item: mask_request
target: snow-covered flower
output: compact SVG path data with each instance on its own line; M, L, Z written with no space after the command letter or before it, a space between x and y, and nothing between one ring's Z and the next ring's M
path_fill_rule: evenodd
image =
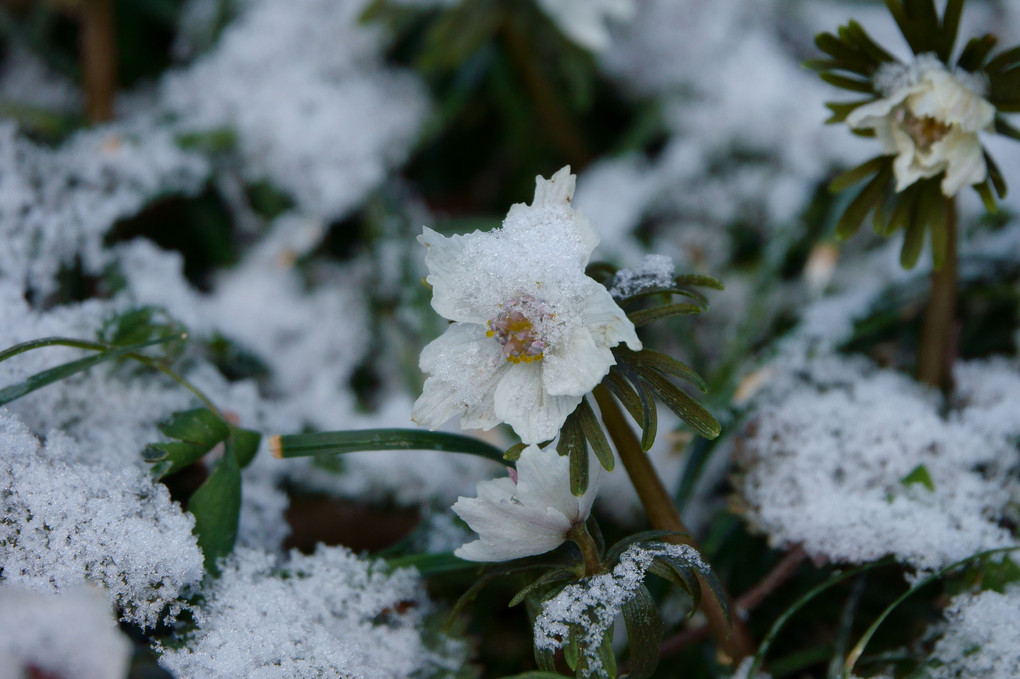
M884 97L857 108L847 116L846 122L854 129L873 130L887 154L896 156L893 165L897 193L921 179L944 174L940 187L944 195L952 197L963 187L984 182L988 172L981 142L977 133L983 130L992 131L996 110L983 96L986 84L980 77L961 70L950 72L935 54L921 54L911 65L888 61L874 75L874 86Z
M578 44L592 51L602 51L610 45L610 38L607 23L610 19L624 21L632 18L636 10L635 0L537 0L542 10L554 20L565 35Z
M642 349L633 325L604 287L586 275L584 270L599 239L588 220L570 206L576 178L566 166L548 180L538 176L533 204L512 206L500 229L445 237L426 227L418 240L426 246L427 282L433 286L432 308L455 323L421 352L420 368L429 376L413 410L413 421L434 429L458 414L464 427L488 429L502 422L510 424L525 444L552 440L581 399L599 383L616 361L610 349L623 341L634 351Z
M532 445L525 448L517 462L516 471L511 468L509 477L479 482L477 486L477 498L460 497L452 508L480 538L457 548L453 554L470 561L503 561L544 553L556 548L565 541L573 528L586 521L599 488L602 469L593 455L589 457L589 481L586 491L578 498L571 493L569 479L569 458L558 454L552 446L544 448Z

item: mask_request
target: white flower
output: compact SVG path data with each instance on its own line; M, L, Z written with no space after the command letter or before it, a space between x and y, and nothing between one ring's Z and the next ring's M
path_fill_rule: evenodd
M538 0L541 9L554 20L565 35L578 44L593 51L602 51L610 45L610 37L606 23L609 19L628 20L632 18L636 9L634 0Z
M548 180L537 177L534 203L512 205L501 229L445 237L426 227L418 240L426 246L427 281L433 286L432 307L453 322L444 334L423 349L419 367L429 376L412 412L414 421L433 430L458 414L464 427L488 429L503 421L510 424L525 444L552 440L586 393L592 390L616 363L610 348L624 341L633 351L642 349L633 325L605 288L583 272L599 239L586 218L569 205L576 179L566 166Z
M465 544L454 551L455 556L472 561L502 561L544 553L556 548L565 541L570 530L587 519L598 491L601 475L601 467L594 456L589 456L589 481L587 489L581 497L572 496L569 484L569 458L558 454L551 445L544 449L531 445L524 449L517 463L516 472L511 469L509 477L479 482L477 486L477 498L460 497L452 508L479 536L478 540Z
M924 54L908 65L897 63L883 65L875 75L875 86L885 97L857 108L846 119L853 129L873 129L887 154L896 155L893 163L897 193L920 179L936 176L945 171L940 187L944 195L952 196L965 186L983 182L988 173L978 132L992 129L995 107L981 96L985 85L977 76L963 72L950 72L934 55Z

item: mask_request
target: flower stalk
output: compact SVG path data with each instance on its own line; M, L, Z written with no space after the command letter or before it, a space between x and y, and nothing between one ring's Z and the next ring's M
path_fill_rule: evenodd
M585 571L584 576L587 577L600 573L603 569L597 546L593 538L587 528L586 522L579 522L567 534L567 538L578 546L583 556Z
M665 539L678 544L685 544L699 548L681 519L676 506L608 389L602 383L594 389L593 394L599 407L606 429L635 488L651 525L654 529L676 531L684 534ZM715 597L705 596L702 600L702 610L706 617L708 626L720 649L732 663L736 664L754 652L754 644L744 623L736 615L729 622L721 604ZM699 574L703 588L708 586ZM727 592L726 597L732 602L732 598Z
M948 200L946 217L947 237L945 257L941 267L931 273L931 291L924 315L919 344L917 369L919 381L948 392L952 385L952 366L955 356L955 320L957 289L957 217L955 200Z
M112 120L114 115L114 99L117 87L116 40L113 0L84 0L80 10L81 32L81 57L86 97L86 110L89 121L95 123Z

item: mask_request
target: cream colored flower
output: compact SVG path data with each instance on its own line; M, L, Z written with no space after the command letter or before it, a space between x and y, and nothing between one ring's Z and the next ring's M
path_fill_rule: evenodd
M533 204L515 204L498 230L445 237L426 227L418 240L426 246L427 281L433 286L432 307L453 322L445 333L428 345L420 355L420 368L429 376L413 410L413 421L433 429L457 415L463 427L488 429L502 422L510 424L525 444L552 440L576 406L602 379L616 361L610 349L623 341L633 350L641 349L634 327L606 289L585 274L585 267L599 240L587 219L569 205L576 179L565 166L550 179L537 178Z
M465 544L454 551L455 556L472 561L504 561L548 552L563 543L571 529L587 520L598 491L602 470L594 456L589 456L589 482L585 493L579 497L572 496L569 483L569 458L558 454L552 445L544 449L532 445L524 449L510 477L478 482L476 498L460 497L452 508L479 536L478 540Z
M993 129L995 107L983 97L984 84L977 76L963 72L950 72L934 54L922 54L911 64L886 64L875 73L874 85L885 97L856 108L846 119L853 129L873 129L887 154L896 155L893 164L897 192L902 191L920 179L934 177L944 172L940 187L945 196L954 196L962 187L983 182L987 175L987 168L978 132Z

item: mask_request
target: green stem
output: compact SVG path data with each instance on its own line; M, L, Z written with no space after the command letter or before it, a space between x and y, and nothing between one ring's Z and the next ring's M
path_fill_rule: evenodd
M584 558L585 570L585 578L599 573L603 571L602 565L596 544L588 530L585 522L580 522L573 527L567 534L568 539L574 542L580 549Z
M955 348L957 283L957 222L955 199L947 202L946 229L946 252L942 267L931 273L931 290L929 300L925 310L918 351L917 369L918 380L948 393L952 386L952 367L956 352Z
M94 351L105 352L117 349L116 345L72 338L50 337L25 342L8 348L0 352L0 362L27 351L50 346L64 346ZM224 415L208 397L199 389L183 377L164 365L159 361L143 354L131 352L123 356L160 372L190 391L212 412L225 421ZM185 339L188 335L182 334L180 339Z
M600 384L593 392L607 430L616 447L621 460L636 490L651 524L654 529L675 531L689 536L690 532L684 524L673 501L619 407L606 387ZM735 665L754 652L754 645L749 632L733 606L728 607L734 611L731 625L718 599L707 595L702 600L702 610L706 617L709 628L719 647ZM698 549L698 545L692 538L679 535L666 540L679 544L686 544ZM726 592L727 599L732 602L732 597ZM709 587L708 583L702 582L703 587Z

